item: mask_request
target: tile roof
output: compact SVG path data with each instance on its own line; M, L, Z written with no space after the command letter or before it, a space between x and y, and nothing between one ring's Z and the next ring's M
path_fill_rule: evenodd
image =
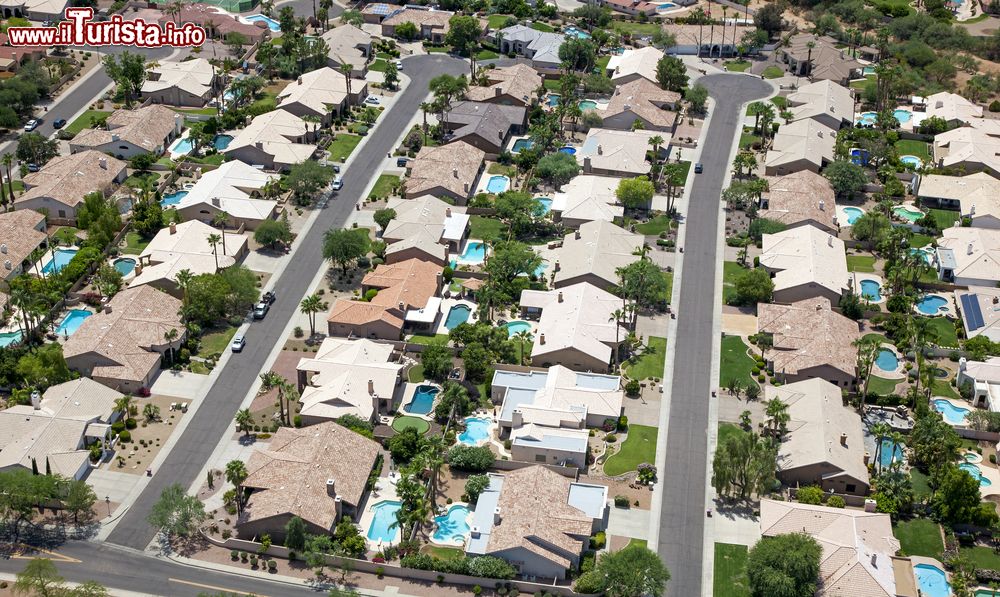
M301 358L296 370L313 374L301 395L301 415L334 419L346 414L352 414L368 420L374 412L374 399L392 400L403 365L389 362L393 350L391 345L376 343L366 339L348 340L337 338L326 338L313 358ZM370 394L369 381L372 385Z
M372 41L372 36L354 25L346 24L327 31L320 36L326 42L329 49L327 55L338 64L351 64L357 66L364 64L368 60L362 47L368 47Z
M666 139L665 144L669 142L669 135L659 131L626 131L610 129L592 128L583 144L576 152L576 159L585 169L588 162L592 168L624 175L638 175L650 173L651 164L646 161L646 154L650 149L649 139L657 135Z
M944 230L937 242L939 254L943 249L949 251L953 256L955 264L953 270L955 278L967 278L1000 282L1000 230L954 226Z
M201 58L185 61L162 61L148 71L148 76L142 86L142 93L152 93L173 87L177 87L182 90L198 97L205 97L211 92L215 74L213 66L207 59Z
M612 222L617 218L622 218L624 213L623 206L617 204L616 190L621 179L612 177L582 174L575 177L568 183L562 186L561 191L556 193L553 198L552 211L559 213L564 220L578 220L587 221L602 220Z
M249 239L244 235L227 231L224 250L221 241L214 249L207 239L212 235L222 236L222 231L198 220L190 220L160 230L141 253L140 258L146 263L129 284L133 288L152 283L165 281L172 285L176 285L176 276L182 270L187 269L194 275L211 274L236 264L236 256L244 253Z
M257 194L269 181L279 177L264 172L238 160L231 160L212 170L203 174L176 207L179 211L200 204L210 204L236 218L260 220L271 217L277 205L277 201L261 199Z
M311 130L311 126L307 129L307 123L299 117L281 109L256 116L246 128L240 129L225 151L228 157L243 147L257 147L266 154L271 156L277 164L286 165L296 164L311 158L318 147L313 144L300 142L305 136L307 130Z
M958 121L964 123L983 116L983 108L960 95L949 92L940 92L926 97L926 117L939 117L949 122Z
M658 61L665 56L664 52L657 47L649 46L635 50L627 49L621 54L613 55L608 63L607 68L612 73L610 77L616 84L622 78L634 75L638 75L649 82L657 83L656 68Z
M474 185L484 158L485 152L463 141L457 141L438 147L423 147L418 153L415 159L410 162L410 172L405 184L407 195L422 195L441 187L460 197L468 197L474 189Z
M496 146L500 147L513 128L520 126L525 122L526 112L525 107L470 101L459 101L451 104L451 109L448 113L448 126L453 132L453 140L460 140L472 136L477 136Z
M838 42L830 37L804 33L791 37L788 44L782 51L792 57L799 63L811 59L813 65L811 75L813 80L827 79L838 81L849 79L854 71L863 68L862 64L850 56L846 50L835 47ZM809 48L809 42L815 44L813 48Z
M571 233L565 237L562 247L553 251L554 260L559 264L558 271L554 269L556 286L561 282L590 274L594 274L611 285L618 285L617 269L638 260L635 252L643 246L645 238L641 235L629 232L603 219L583 223L577 232Z
M811 225L807 225L788 229L774 234L764 234L762 240L763 251L760 257L760 265L767 268L769 272L778 272L773 276L775 292L806 285L817 285L840 295L848 290L850 275L847 268L845 242Z
M116 178L127 168L125 162L94 150L86 150L81 152L55 157L42 167L39 172L26 174L23 181L27 190L15 200L15 205L41 197L49 197L69 207L74 207L82 202L84 195L97 191L109 190Z
M773 347L765 352L765 358L773 363L775 371L795 375L802 371L815 367L830 366L852 376L856 374L857 351L852 344L860 335L857 323L833 311L829 300L819 296L787 305L758 303L758 331L773 334Z
M11 270L0 269L0 278L5 278L12 274L47 238L44 214L31 210L16 210L18 211L0 213L0 264L5 265L6 260L11 262Z
M329 322L345 324L359 324L381 320L401 328L406 311L410 309L423 309L431 298L437 295L439 282L437 277L441 272L441 266L434 263L415 259L410 259L399 263L378 265L376 269L366 274L362 281L362 287L379 289L378 294L369 302L339 299L334 304L328 317Z
M834 148L836 141L836 131L812 119L803 119L781 126L772 141L772 147L767 152L765 158L765 164L767 168L776 168L804 160L813 164L818 168L823 164L824 160L829 162L834 160Z
M672 127L677 120L678 112L669 109L680 101L680 93L662 89L656 84L644 78L640 78L617 87L607 106L601 114L606 118L618 115L625 112L630 112L656 126Z
M854 100L850 90L830 80L821 80L800 87L787 97L789 108L793 115L793 120L827 117L835 121L852 121L854 117Z
M323 117L331 113L331 106L339 106L347 97L347 83L342 73L330 67L324 67L303 74L283 88L278 94L278 109L285 108L293 104L298 104L309 109L317 116ZM364 83L358 80L351 92L357 93ZM298 136L304 133L301 127L293 136Z
M403 241L420 234L425 233L437 243L444 241L460 241L468 227L469 218L464 207L454 206L428 195L412 199L396 198L390 199L385 208L395 210L396 214L382 234L383 239L390 243Z
M821 175L808 170L802 170L785 176L767 176L768 190L764 194L768 203L768 209L759 211L759 217L775 220L790 226L805 222L812 222L830 231L837 231L835 196L829 181Z
M614 321L610 321L614 312L622 306L621 299L588 283L579 283L556 290L543 291L523 290L520 299L521 307L537 307L543 309L538 324L539 332L534 336L532 355L539 356L567 349L577 350L599 361L609 363L612 351L611 345L622 340L624 336Z
M961 127L936 135L934 139L934 158L938 165L944 167L966 166L969 170L986 169L1000 176L1000 123L989 119L970 119L969 126Z
M949 176L933 174L924 175L920 178L917 196L922 198L943 199L957 201L961 204L960 210L963 215L1000 217L1000 181L984 171L973 174L962 176Z
M72 147L98 147L114 142L118 139L132 144L149 152L165 149L165 139L173 132L179 132L183 117L164 105L154 104L132 110L118 109L107 118L107 130L90 128L82 130L71 142Z
M577 372L561 365L554 365L546 370L534 369L526 373L495 370L492 386L506 389L499 420L510 423L515 410L522 412L523 423L533 423L553 427L583 428L589 413L606 418L620 416L624 397L620 376Z
M534 69L525 64L518 63L511 66L494 68L486 72L486 76L490 84L486 86L472 86L466 93L467 99L475 101L488 101L499 96L508 96L516 99L528 105L536 95L536 91L542 86L542 78Z
M447 33L450 28L449 22L451 17L455 15L453 12L440 10L427 10L407 7L402 10L386 18L381 24L395 26L403 23L410 22L417 26L418 30L424 27L435 29L440 29L442 33Z

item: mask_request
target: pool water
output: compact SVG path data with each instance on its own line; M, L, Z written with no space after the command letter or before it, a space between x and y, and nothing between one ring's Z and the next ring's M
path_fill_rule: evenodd
M460 256L459 261L466 263L482 263L485 259L486 248L484 243L476 241L471 241L467 243L463 252Z
M0 348L5 348L17 342L19 342L22 336L22 332L17 331L12 332L0 333Z
M495 194L504 192L509 188L510 180L507 176L499 175L494 175L489 178L487 185L487 191Z
M136 264L135 260L128 258L119 258L114 261L113 264L116 271L123 276L128 276L135 270Z
M518 139L513 143L512 150L511 148L512 153L519 153L519 152L533 147L533 142L529 139Z
M437 388L427 385L421 385L417 387L412 399L408 404L405 409L409 413L425 415L429 413L432 409L435 397L439 391Z
M540 208L540 214L538 209L536 211L536 215L543 216L547 214L551 211L552 199L547 197L536 197L535 200L536 204L538 204Z
M869 161L870 155L868 151L858 148L853 148L851 151L852 163L859 165L867 165Z
M575 147L565 146L561 148L557 151L571 155L575 155L577 151Z
M554 107L558 105L560 100L561 96L560 94L550 94L548 97L547 103L550 107Z
M885 469L889 468L893 461L902 462L904 457L903 456L902 446L898 444L895 445L895 449L893 449L893 442L889 439L883 438L881 442L880 455L879 459L881 467Z
M471 314L471 309L468 305L459 304L451 307L446 318L445 327L450 330L467 321Z
M862 280L860 283L863 297L871 301L880 301L882 298L880 292L880 283L874 280Z
M924 258L928 265L933 265L934 253L933 251L921 248L911 248L910 251L911 254L922 254Z
M469 417L465 419L465 430L458 437L458 441L463 444L470 445L477 445L489 438L490 421L486 419L475 417Z
M579 102L579 107L581 111L592 110L596 109L597 105L596 101L588 100L584 100Z
M858 124L869 126L871 126L875 124L877 117L877 112L864 112L860 114L858 120Z
M564 32L566 35L575 37L578 39L587 39L591 38L591 34L585 31L579 29L573 26L564 28Z
M926 597L949 597L951 594L951 589L944 571L940 568L936 566L928 564L918 564L914 566L914 573L921 593Z
M893 213L900 218L909 222L914 223L924 217L924 215L921 211L908 208L903 206L893 208Z
M901 108L897 108L893 113L893 115L899 123L903 124L909 122L911 119L913 114L911 110Z
M505 326L507 329L509 337L513 337L520 332L531 332L531 324L525 321L510 321Z
M928 315L935 315L947 304L947 300L943 297L936 295L926 295L916 305L918 311L923 314Z
M276 32L280 31L280 24L276 21L262 14L257 14L244 17L246 21L251 23L262 22L266 23L268 27L272 32Z
M919 168L923 166L923 161L919 158L915 156L911 155L904 155L900 157L900 161L905 165L910 166L914 168Z
M887 348L883 348L878 352L876 359L876 366L880 369L887 372L893 372L897 370L899 366L899 359L895 352Z
M959 468L969 473L973 478L978 479L980 486L991 486L991 481L983 476L980 467L975 464L965 462L958 464Z
M170 146L169 151L172 155L185 155L189 153L193 150L193 143L189 136L177 140Z
M213 147L218 151L222 151L228 148L234 137L230 135L221 134L214 136L212 143Z
M56 331L59 336L72 336L79 328L86 319L92 315L90 311L82 309L72 309L66 316L59 325Z
M862 73L865 77L866 76L875 74L876 70L876 68L871 66L863 67Z
M667 2L663 3L659 3L657 6L657 11L660 12L668 10L673 8L677 6L677 5L671 2Z
M165 194L160 201L161 207L167 207L179 204L184 197L188 195L188 191L183 190Z
M936 411L942 414L944 419L951 424L959 425L966 423L966 417L970 411L969 409L958 407L948 400L942 399L933 400L933 404Z
M471 511L467 506L461 505L452 505L445 515L435 517L434 521L436 529L431 538L440 543L464 543L470 532L471 528L468 523L468 519Z
M842 210L847 216L847 220L849 225L853 225L858 219L864 215L864 211L858 208L854 207L847 207Z
M367 534L368 539L374 541L391 542L395 540L398 534L399 530L396 518L396 514L401 508L401 502L397 501L385 501L377 504L372 508L374 515Z
M59 248L54 250L52 258L47 261L42 268L42 273L47 274L58 273L71 261L78 251L78 249Z

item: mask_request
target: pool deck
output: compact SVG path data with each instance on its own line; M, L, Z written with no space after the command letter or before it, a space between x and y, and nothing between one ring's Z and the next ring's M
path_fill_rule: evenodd
M170 159L175 160L179 158L189 154L193 149L186 151L175 151L171 149L189 137L189 130L185 130L181 137L180 137L173 142L171 144L168 148L168 152L170 155Z
M494 418L488 413L481 411L477 411L476 413L469 415L462 420L464 425L465 420L469 418L477 418L487 420L489 424L487 437L473 444L469 444L457 439L461 432L456 434L456 441L464 445L482 446L488 444L492 444L503 448L502 443L497 439L499 436L499 426Z
M368 539L368 532L374 518L374 507L383 502L390 501L399 501L395 486L395 479L391 477L380 477L375 487L368 496L367 503L358 523L362 535L365 539L369 550L378 551L388 545L397 545L400 541L400 533L397 527L396 538L389 542Z
M131 272L122 276L122 281L127 283L136 277L137 271L141 269L139 265L139 260L138 255L134 256L126 255L119 255L111 258L106 262L112 267L115 267L115 262L121 259L128 259L133 261L136 265Z
M936 314L929 314L921 312L915 303L912 307L913 312L918 315L926 317L930 317L945 316L953 319L957 318L957 310L954 303L954 295L950 293L946 294L942 293L927 293L924 297L934 296L939 297L945 300L945 305L941 306Z
M450 512L452 508L463 506L470 510L466 518L466 522L469 526L471 531L474 508L472 505L465 502L454 502L445 506L440 514L435 514L434 518L441 516L445 516ZM429 537L429 542L435 545L449 547L454 547L464 549L466 545L467 539L460 539L454 538L447 540L439 540L434 538L434 533L432 532ZM435 531L438 525L435 523Z
M437 388L439 392L442 391L442 387L438 384L426 381L415 383L406 382L403 392L398 411L398 416L410 416L424 419L428 421L433 421L434 403L432 403L432 409L426 414L422 414L409 411L405 408L413 401L418 386L431 386ZM437 399L435 396L435 404Z
M875 274L858 272L853 272L851 275L852 284L851 285L853 291L861 297L866 299L870 303L875 305L884 303L887 299L883 279L879 276ZM863 296L861 283L868 280L873 281L878 283L880 288L879 292L880 300L873 300Z
M882 343L880 350L884 349L892 351L897 356L897 368L893 371L886 371L880 368L877 364L872 367L872 374L887 379L893 380L897 379L901 380L906 378L905 363L904 358L894 346L888 343Z
M447 298L443 298L441 302L440 311L441 316L438 319L438 325L434 333L448 335L450 330L445 326L447 317L452 307L456 305L464 305L470 308L471 312L467 321L470 325L478 320L478 305L470 301L462 299Z
M31 269L26 269L23 273L32 273L38 275L49 275L43 272L44 267L55 257L55 251L62 249L65 250L74 250L79 251L80 247L76 244L68 246L57 245L54 241L50 246L34 264Z
M912 202L904 202L904 203L893 205L890 211L892 214L894 219L893 224L906 226L915 231L919 231L919 227L915 223L895 214L895 210L899 209L903 209L914 212L918 212L922 214L921 218L926 215L926 211L918 207Z
M485 263L485 258L480 261L471 261L462 259L462 255L465 251L467 246L472 243L483 243L482 239L475 239L469 238L461 248L460 252L449 253L448 258L449 262L453 260L459 265L474 265L478 266ZM487 257L492 251L488 246L486 250Z
M840 225L841 228L846 228L851 226L847 212L845 210L848 208L852 208L857 209L864 213L867 211L862 208L857 206L845 205L836 205L836 215L837 221Z

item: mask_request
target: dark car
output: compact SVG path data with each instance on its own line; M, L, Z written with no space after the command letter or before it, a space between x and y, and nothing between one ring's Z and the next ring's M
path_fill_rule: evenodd
M29 163L26 167L28 171L29 172L34 173L39 171L40 170L39 166L33 163Z
M702 163L696 163L694 167L694 172L697 174L701 174L703 171L703 167Z
M396 163L398 168L399 167L406 167L408 162L409 161L407 157L398 157Z
M276 294L272 291L268 291L262 294L261 300L269 305L274 303L276 299Z
M63 118L58 118L60 119L56 119L53 123L53 127L56 129L60 129L65 125L67 121Z
M264 318L269 310L270 306L267 302L263 301L257 303L253 311L253 318L259 320Z
M333 172L338 175L341 171L341 167L339 165L333 164L335 165L332 165Z

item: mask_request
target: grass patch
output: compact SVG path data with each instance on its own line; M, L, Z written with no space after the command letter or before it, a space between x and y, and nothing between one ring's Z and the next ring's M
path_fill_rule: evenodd
M926 234L918 233L914 233L910 238L910 246L914 248L921 248L927 246L935 241L935 237Z
M415 334L408 339L407 342L416 344L427 345L436 340L448 340L449 336L445 334L426 335L424 334Z
M7 188L9 189L11 185L16 193L23 193L25 189L24 184L22 180L14 180L12 183L10 182L7 183Z
M733 72L745 72L751 65L750 61L742 60L731 60L724 63L728 71Z
M745 387L756 383L752 376L752 371L757 361L747 354L747 346L740 336L726 336L722 339L721 347L720 385L725 387L731 379L736 379Z
M470 217L470 230L469 237L474 239L495 238L503 237L505 231L504 223L499 220L479 215L474 215Z
M543 22L535 21L530 26L532 29L543 32L554 32L555 30L553 27Z
M542 82L545 89L552 92L558 92L560 89L560 81L557 79L546 79Z
M960 548L961 555L966 556L974 565L978 569L1000 570L1000 556L997 552L990 548L981 546L965 547Z
M661 271L661 274L666 281L667 291L667 304L671 304L672 298L673 272Z
M637 233L649 236L657 236L661 233L669 230L674 227L672 219L665 214L661 214L654 217L644 223L636 224L635 229Z
M512 15L500 14L493 14L488 17L488 26L492 29L499 29L503 27L503 26Z
M146 184L155 189L157 182L160 178L160 174L156 172L147 172L145 173L134 173L127 178L124 182L124 184L134 188L139 188Z
M382 59L376 59L368 65L368 70L378 72L385 72L388 62Z
M417 383L425 380L424 370L423 365L418 363L409 369L407 378L410 383Z
M899 155L913 155L926 162L930 161L932 157L929 150L929 144L921 141L908 140L900 140L895 143L895 147Z
M937 227L942 230L953 226L960 217L959 211L955 210L947 210L936 208L932 208L926 211L932 216L937 224Z
M604 465L605 474L612 476L620 475L630 471L636 470L638 465L644 462L650 463L654 462L657 437L657 429L654 427L638 425L629 425L627 437L620 450L608 459Z
M779 78L785 75L785 71L777 66L772 65L765 68L762 74L763 78L768 79L772 79Z
M430 545L425 545L421 550L421 552L443 560L450 560L458 558L464 555L464 553L461 549L449 547L445 547Z
M204 108L171 108L176 112L189 115L212 116L216 116L218 112L217 108L211 107L206 107Z
M890 380L872 375L870 378L868 387L869 391L881 395L885 395L893 393L897 385L904 380L898 379Z
M398 187L400 181L400 177L395 175L382 174L376 181L369 195L369 198L378 197L386 197L392 193L394 189Z
M425 434L429 429L429 423L424 419L418 417L408 416L404 416L398 417L392 422L392 428L399 433L408 428L415 428L419 434Z
M888 339L883 334L877 333L870 333L863 336L862 340L867 340L871 338L875 338L880 342L888 342Z
M725 261L723 264L723 304L728 304L729 300L736 295L735 283L736 277L746 270L738 262Z
M852 80L849 84L850 88L859 90L863 90L869 86L876 84L877 75L868 75L863 78Z
M449 53L453 51L453 49L451 45L432 46L428 45L424 47L425 51L429 53Z
M76 134L87 128L91 128L93 121L104 117L110 116L112 112L108 111L92 110L87 110L72 122L62 129L69 133Z
M775 105L778 108L782 110L786 109L788 106L788 101L786 97L782 96L775 96L770 99L771 103Z
M630 21L614 21L613 28L622 33L626 33L635 36L652 36L661 29L661 25L656 23L641 23Z
M933 494L929 484L929 476L923 473L914 467L910 469L910 473L911 485L913 490L914 496L918 500L925 497L929 497Z
M874 256L860 255L850 255L846 257L848 269L851 272L874 273L875 269L874 266L876 259Z
M737 424L724 422L718 424L718 431L717 444L721 445L730 438L738 436L745 433Z
M63 245L74 245L79 242L77 236L79 229L71 226L65 226L59 228L56 233L52 234L53 238Z
M977 16L958 23L959 25L963 25L974 24L988 19L991 15L983 13Z
M607 55L601 57L596 60L595 65L597 70L602 73L606 72L611 56Z
M145 240L136 232L133 231L126 234L126 246L123 250L124 253L131 254L141 254L148 244L149 244L150 240Z
M501 175L513 178L516 174L516 168L512 166L505 166L499 163L493 162L487 167L487 173L494 175Z
M749 597L750 593L745 573L745 569L748 552L747 546L735 544L715 543L713 597Z
M499 54L494 51L486 49L481 49L476 55L477 60L490 60L499 58Z
M647 547L647 540L643 539L631 538L629 542L626 547L630 547L634 545L642 547Z
M221 355L229 346L231 340L238 328L234 326L230 326L223 329L204 334L200 339L199 356L206 357L213 355Z
M958 347L959 345L956 329L953 321L945 317L932 317L930 320L930 327L934 330L934 334L936 338L936 342L939 346L948 347Z
M753 144L761 141L761 138L751 132L745 132L751 127L746 127L741 135L740 139L739 144L740 149L749 149Z
M624 368L630 378L639 380L651 378L659 378L663 375L667 345L667 338L648 336L646 349L641 356L631 359L625 363Z
M932 385L932 395L956 399L961 399L960 395L950 384L949 380L936 379Z
M343 162L350 156L360 142L362 138L361 136L342 133L337 135L327 147L331 160Z
M182 161L193 163L214 165L218 166L225 162L226 156L222 153L217 153L203 157L185 156Z
M938 524L928 519L916 519L905 522L898 522L894 528L894 534L901 544L901 551L908 556L918 556L939 558L944 547Z

